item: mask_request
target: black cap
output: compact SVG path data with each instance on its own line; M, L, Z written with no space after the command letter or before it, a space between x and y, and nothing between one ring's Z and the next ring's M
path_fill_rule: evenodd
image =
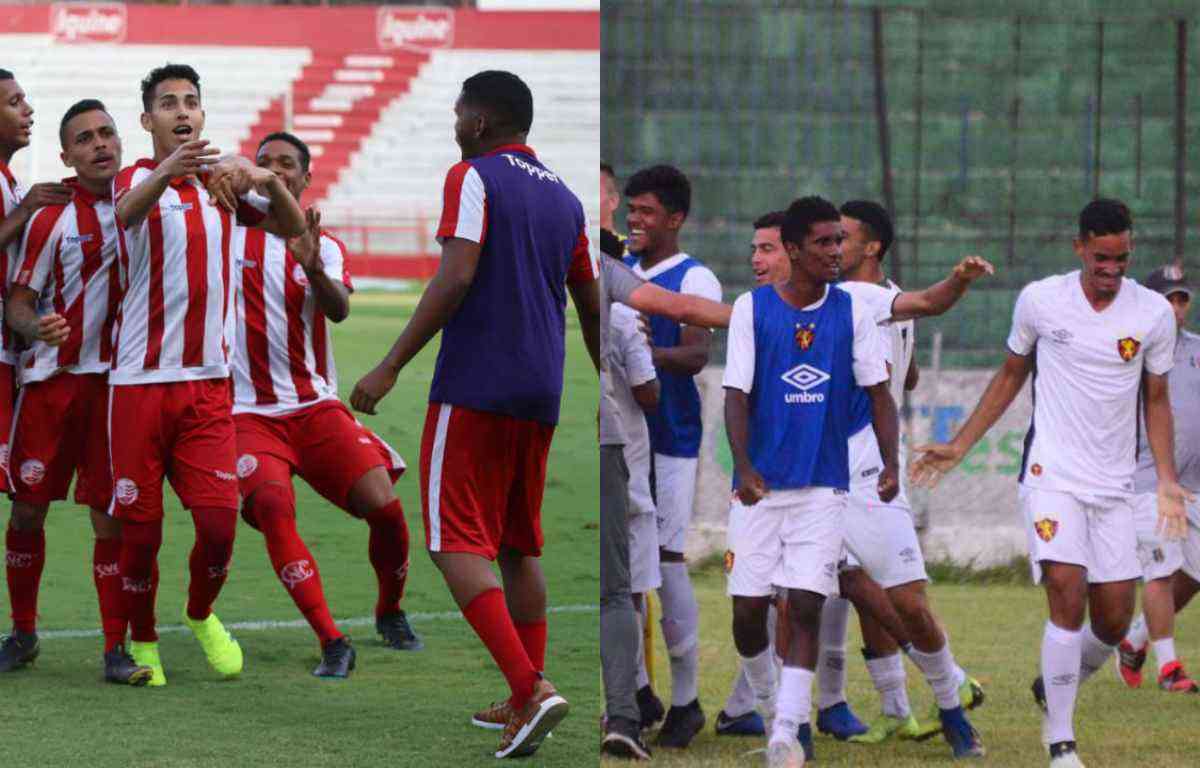
M1144 282L1144 286L1165 296L1178 292L1185 293L1190 301L1194 291L1188 284L1181 266L1172 264L1155 269Z

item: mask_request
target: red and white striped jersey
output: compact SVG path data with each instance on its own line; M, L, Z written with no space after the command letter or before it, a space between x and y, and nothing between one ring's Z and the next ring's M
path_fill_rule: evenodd
M17 182L7 164L0 160L0 222L12 213L21 201L24 191ZM0 277L3 281L0 285L0 305L7 297L8 284L15 270L20 248L20 237L13 240L6 248L0 249ZM6 322L0 322L0 363L16 365L19 359L20 341L18 334L11 330Z
M81 187L73 177L63 181L75 190L71 204L39 208L30 220L21 243L19 265L13 284L30 288L38 293L38 315L56 313L64 317L71 330L68 339L56 348L36 340L22 355L18 370L21 383L43 381L61 371L76 373L106 373L112 357L112 335L116 312L121 297L117 264L117 232L111 199L98 197Z
M237 336L234 355L234 413L252 413L269 416L286 414L319 402L337 398L336 371L330 333L303 268L286 248L284 239L261 230L238 228L235 234L235 251L241 258L241 289L237 298ZM324 274L354 290L345 263L345 245L323 232L319 244Z
M210 201L201 181L192 176L173 179L156 204L139 225L126 229L118 221L119 261L124 295L117 319L116 345L109 380L113 385L153 383L229 377L229 349L233 341L234 319L231 309L237 282L233 273L231 240L237 223L256 224L264 218L270 201L258 195L247 195L239 206L237 219ZM144 159L121 171L114 180L114 201L149 176L158 164Z

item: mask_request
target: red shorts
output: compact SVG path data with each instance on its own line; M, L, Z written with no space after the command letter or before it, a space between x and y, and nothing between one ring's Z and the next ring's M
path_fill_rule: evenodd
M11 365L0 363L0 437L3 441L0 445L0 492L12 492L12 486L8 474L11 433L3 431L2 425L12 425L16 385L15 380L15 369Z
M109 437L114 487L108 513L120 519L148 522L163 518L163 478L167 476L185 508L210 507L237 509L236 449L229 379L207 379L192 381L112 386L110 394Z
M237 446L237 471L242 498L247 500L264 483L275 482L285 486L291 494L291 475L298 475L323 497L340 508L349 511L349 493L355 483L372 469L382 466L387 469L393 483L404 473L405 465L399 454L357 420L339 400L327 400L283 416L267 416L243 413L234 416ZM256 525L243 510L243 516L251 526Z
M420 460L420 482L427 548L432 552L467 552L494 560L502 546L529 556L540 556L543 541L540 512L545 482L547 458L555 427L543 423L446 404L430 403L422 437Z
M106 374L80 374L62 373L44 381L29 383L22 387L18 396L9 456L13 469L13 498L17 501L44 506L54 501L66 499L72 477L78 475L74 496L76 503L99 509L108 508L112 494L106 423L109 389Z

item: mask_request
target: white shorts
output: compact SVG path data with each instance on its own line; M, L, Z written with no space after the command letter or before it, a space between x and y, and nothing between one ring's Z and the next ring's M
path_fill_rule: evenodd
M728 530L728 547L725 557L728 594L732 596L757 597L775 595L775 587L810 591L826 596L836 591L837 567L843 551L843 518L848 494L828 488L803 488L773 491L752 507L746 507L735 498L731 506Z
M658 545L667 551L680 553L684 551L686 535L691 523L699 458L680 458L654 453L654 466L655 498L657 509Z
M873 427L869 425L848 438L848 450L850 475L850 492L871 504L882 503L878 495L877 486L883 463ZM897 496L889 503L910 509L905 490L904 456L902 451L900 458L898 479L900 486Z
M849 438L849 453L851 472L850 495L845 516L846 568L861 567L885 589L909 583L928 580L911 510L903 492L890 502L884 504L878 496L877 483L883 465L873 428L867 427Z
M1051 561L1079 565L1087 568L1088 583L1114 582L1141 578L1142 570L1138 557L1137 534L1130 497L1102 496L1031 488L1023 485L1019 487L1018 501L1025 521L1034 583L1041 583L1041 561Z
M1130 500L1133 509L1137 538L1139 560L1142 568L1142 579L1148 581L1169 577L1183 566L1183 553L1182 542L1164 540L1158 532L1157 493L1143 493L1134 495ZM1189 539L1193 531L1189 524Z
M630 567L630 587L632 593L637 594L648 592L661 586L661 578L657 521L654 512L638 511L631 502L628 519Z

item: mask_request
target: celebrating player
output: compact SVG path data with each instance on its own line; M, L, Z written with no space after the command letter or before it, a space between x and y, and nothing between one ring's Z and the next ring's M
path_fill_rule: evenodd
M544 166L526 142L533 115L532 94L513 73L486 70L466 79L455 107L455 134L464 159L448 171L438 237L442 244L441 264L405 328L383 361L356 383L350 404L369 414L394 385L398 374L438 331L443 332L422 441L420 471L427 548L461 610L506 677L512 696L475 716L475 722L504 730L496 758L530 755L567 712L570 705L543 676L546 643L546 587L539 560L543 543L540 515L549 446L558 417L563 381L566 284L579 312L583 334L594 363L599 368L600 305L596 266L589 254L582 205L559 177ZM505 585L502 591L490 565L497 561Z
M299 475L325 498L367 523L370 529L368 555L377 577L376 628L391 648L413 651L422 647L399 606L408 570L408 532L400 502L390 488L405 468L398 454L359 423L338 399L331 337L324 321L341 322L349 315L350 276L345 264L344 245L319 229L319 214L308 209L309 231L288 241L259 229L241 229L242 286L237 305L238 339L234 353L234 417L238 446L238 474L245 520L262 533L276 574L318 637L324 658L313 674L324 677L346 677L355 665L355 650L334 623L326 601L316 561L296 529L296 504L290 476ZM293 134L281 132L265 136L258 145L257 164L281 178L298 202L311 181L309 148Z
M1148 645L1153 647L1159 671L1156 679L1160 688L1173 692L1197 692L1197 683L1188 676L1176 655L1174 640L1174 617L1200 588L1200 510L1188 503L1188 535L1183 542L1166 540L1158 534L1155 461L1144 430L1139 430L1138 462L1134 477L1133 505L1138 534L1139 556L1143 571L1142 614L1136 617L1129 632L1118 646L1117 670L1122 680L1131 687L1140 687ZM1145 287L1163 294L1171 304L1177 325L1173 367L1167 379L1175 428L1175 457L1180 483L1192 493L1200 492L1200 420L1197 416L1195 392L1200 391L1200 336L1184 330L1193 292L1177 265L1155 269L1144 283Z
M154 670L150 685L165 685L154 625L156 557L162 540L163 478L167 477L195 522L196 539L189 559L190 579L184 619L200 643L211 666L224 676L236 676L242 669L242 650L210 610L226 578L236 525L238 501L236 440L231 410L228 357L235 317L231 309L235 288L231 244L235 216L211 203L200 178L218 151L199 137L205 123L198 74L189 66L172 64L152 70L142 82L142 125L152 136L154 155L120 171L113 183L124 295L118 316L110 395L109 433L114 489L109 513L123 522L120 567L123 594L132 634L131 652L137 662ZM252 167L239 175L239 183L252 184L257 194L246 194L237 207L237 221L294 237L305 232L305 216L281 179L268 170Z
M672 682L671 704L658 736L659 745L684 749L706 721L697 696L698 654L698 608L683 552L692 513L702 426L699 394L693 378L708 364L712 333L708 329L684 326L667 317L650 317L653 361L661 386L659 407L647 416L653 449L654 495L658 511L658 545L660 549L662 631L670 662ZM674 166L656 166L636 172L626 184L630 255L626 261L640 277L670 291L696 295L717 302L721 301L721 285L711 270L678 249L678 236L690 210L691 188L688 179ZM662 706L646 682L638 692L644 723L653 723L662 716Z
M792 266L788 281L760 287L738 298L731 321L724 384L726 390L725 421L735 465L734 486L738 501L729 515L728 590L733 599L734 639L759 706L773 726L768 738L767 765L792 768L805 764L805 755L796 734L808 722L822 603L835 586L842 549L842 520L849 483L848 445L854 384L866 388L886 465L876 479L881 499L890 500L898 489L896 408L888 390L885 358L875 321L852 296L830 285L838 274L841 238L838 209L819 197L797 199L788 210L781 232ZM789 643L780 649L783 660L775 706L774 661L767 633L767 613L777 587L786 590Z
M1186 523L1184 504L1192 496L1178 484L1173 447L1173 427L1166 374L1171 369L1176 330L1170 305L1161 295L1125 278L1132 249L1132 219L1128 208L1118 200L1096 198L1081 210L1074 246L1083 269L1027 284L1017 299L1006 359L968 419L950 443L918 447L923 454L910 468L915 482L931 485L958 463L1012 402L1036 364L1033 418L1021 463L1019 502L1025 519L1033 577L1045 587L1050 610L1041 645L1041 675L1034 683L1034 696L1045 709L1043 733L1053 768L1080 767L1073 727L1073 712L1079 684L1103 665L1130 627L1136 580L1141 574L1132 506L1140 392L1145 399L1146 432L1157 474L1158 514L1169 538L1180 536Z
M77 474L74 501L89 506L94 533L93 572L104 633L104 666L106 680L140 686L149 680L152 669L136 665L125 650L126 623L122 618L119 568L120 524L106 514L112 490L107 443L108 368L112 355L111 334L120 294L116 260L117 238L110 196L112 180L121 166L121 143L113 120L102 103L91 99L77 102L64 114L59 128L63 162L78 175L63 182L74 194L70 203L37 209L24 235L19 264L6 304L7 325L30 343L19 367L21 390L16 409L9 460L15 468L11 532L38 539L34 558L8 557L8 577L16 628L11 639L0 651L0 669L13 670L38 654L35 624L38 591L44 556L44 525L50 502L65 499L73 476Z

